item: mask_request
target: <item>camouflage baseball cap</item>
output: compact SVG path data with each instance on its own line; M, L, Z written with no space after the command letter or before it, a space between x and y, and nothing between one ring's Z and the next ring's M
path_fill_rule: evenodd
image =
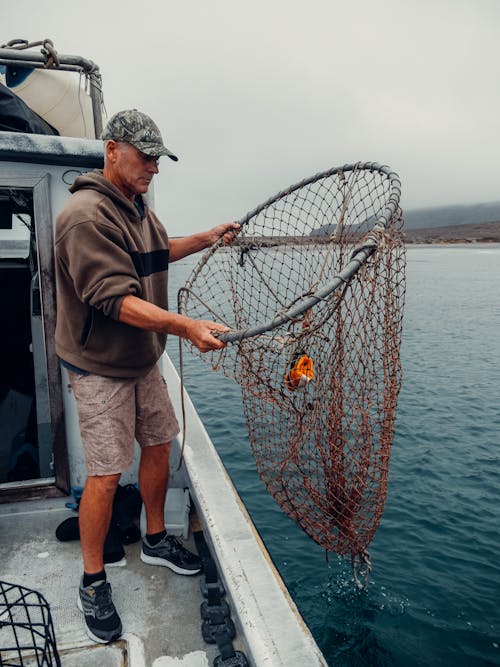
M158 157L165 154L175 161L179 160L170 150L165 147L158 127L150 117L135 109L121 111L113 115L108 122L102 134L102 139L105 140L111 139L129 143L133 145L139 150L147 155Z

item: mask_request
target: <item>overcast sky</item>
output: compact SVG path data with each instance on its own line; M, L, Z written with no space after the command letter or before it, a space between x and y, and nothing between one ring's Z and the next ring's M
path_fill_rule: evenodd
M500 200L500 0L225 0L151 0L147 2L120 0L74 2L17 0L9 4L0 21L0 40L52 38L59 53L84 55L100 65L108 114L133 106L151 115L160 127L166 144L181 158L177 164L163 157L155 187L156 209L172 236L198 231L223 221L237 219L279 190L323 169L356 161L375 161L390 165L402 178L404 208Z

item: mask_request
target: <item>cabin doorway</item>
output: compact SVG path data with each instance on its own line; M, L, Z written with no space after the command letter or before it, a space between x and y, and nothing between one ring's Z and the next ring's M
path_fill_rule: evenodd
M49 207L48 184L44 178L33 179L33 187L26 187L26 178L21 186L0 184L0 302L2 310L0 333L0 497L16 495L29 498L34 488L58 487L64 491L68 490L67 458L62 426L62 402L59 369L53 346L55 322L55 289L53 267L52 225Z

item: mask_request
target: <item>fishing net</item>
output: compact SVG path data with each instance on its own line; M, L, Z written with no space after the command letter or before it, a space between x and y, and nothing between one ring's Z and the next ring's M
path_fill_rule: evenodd
M232 331L219 337L229 343L223 350L199 356L241 385L250 443L260 477L283 510L314 540L328 551L357 558L369 568L367 549L380 521L387 492L390 449L394 433L396 408L401 379L400 350L405 282L405 251L402 239L399 177L387 167L372 163L358 163L323 172L276 195L240 220L241 230L231 246L218 242L202 257L179 295L179 311L193 318L210 319L227 325Z

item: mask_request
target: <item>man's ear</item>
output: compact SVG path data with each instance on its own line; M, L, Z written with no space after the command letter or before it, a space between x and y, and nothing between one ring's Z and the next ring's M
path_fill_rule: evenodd
M112 164L116 162L119 150L119 143L112 139L108 139L105 144L105 157L108 162Z

